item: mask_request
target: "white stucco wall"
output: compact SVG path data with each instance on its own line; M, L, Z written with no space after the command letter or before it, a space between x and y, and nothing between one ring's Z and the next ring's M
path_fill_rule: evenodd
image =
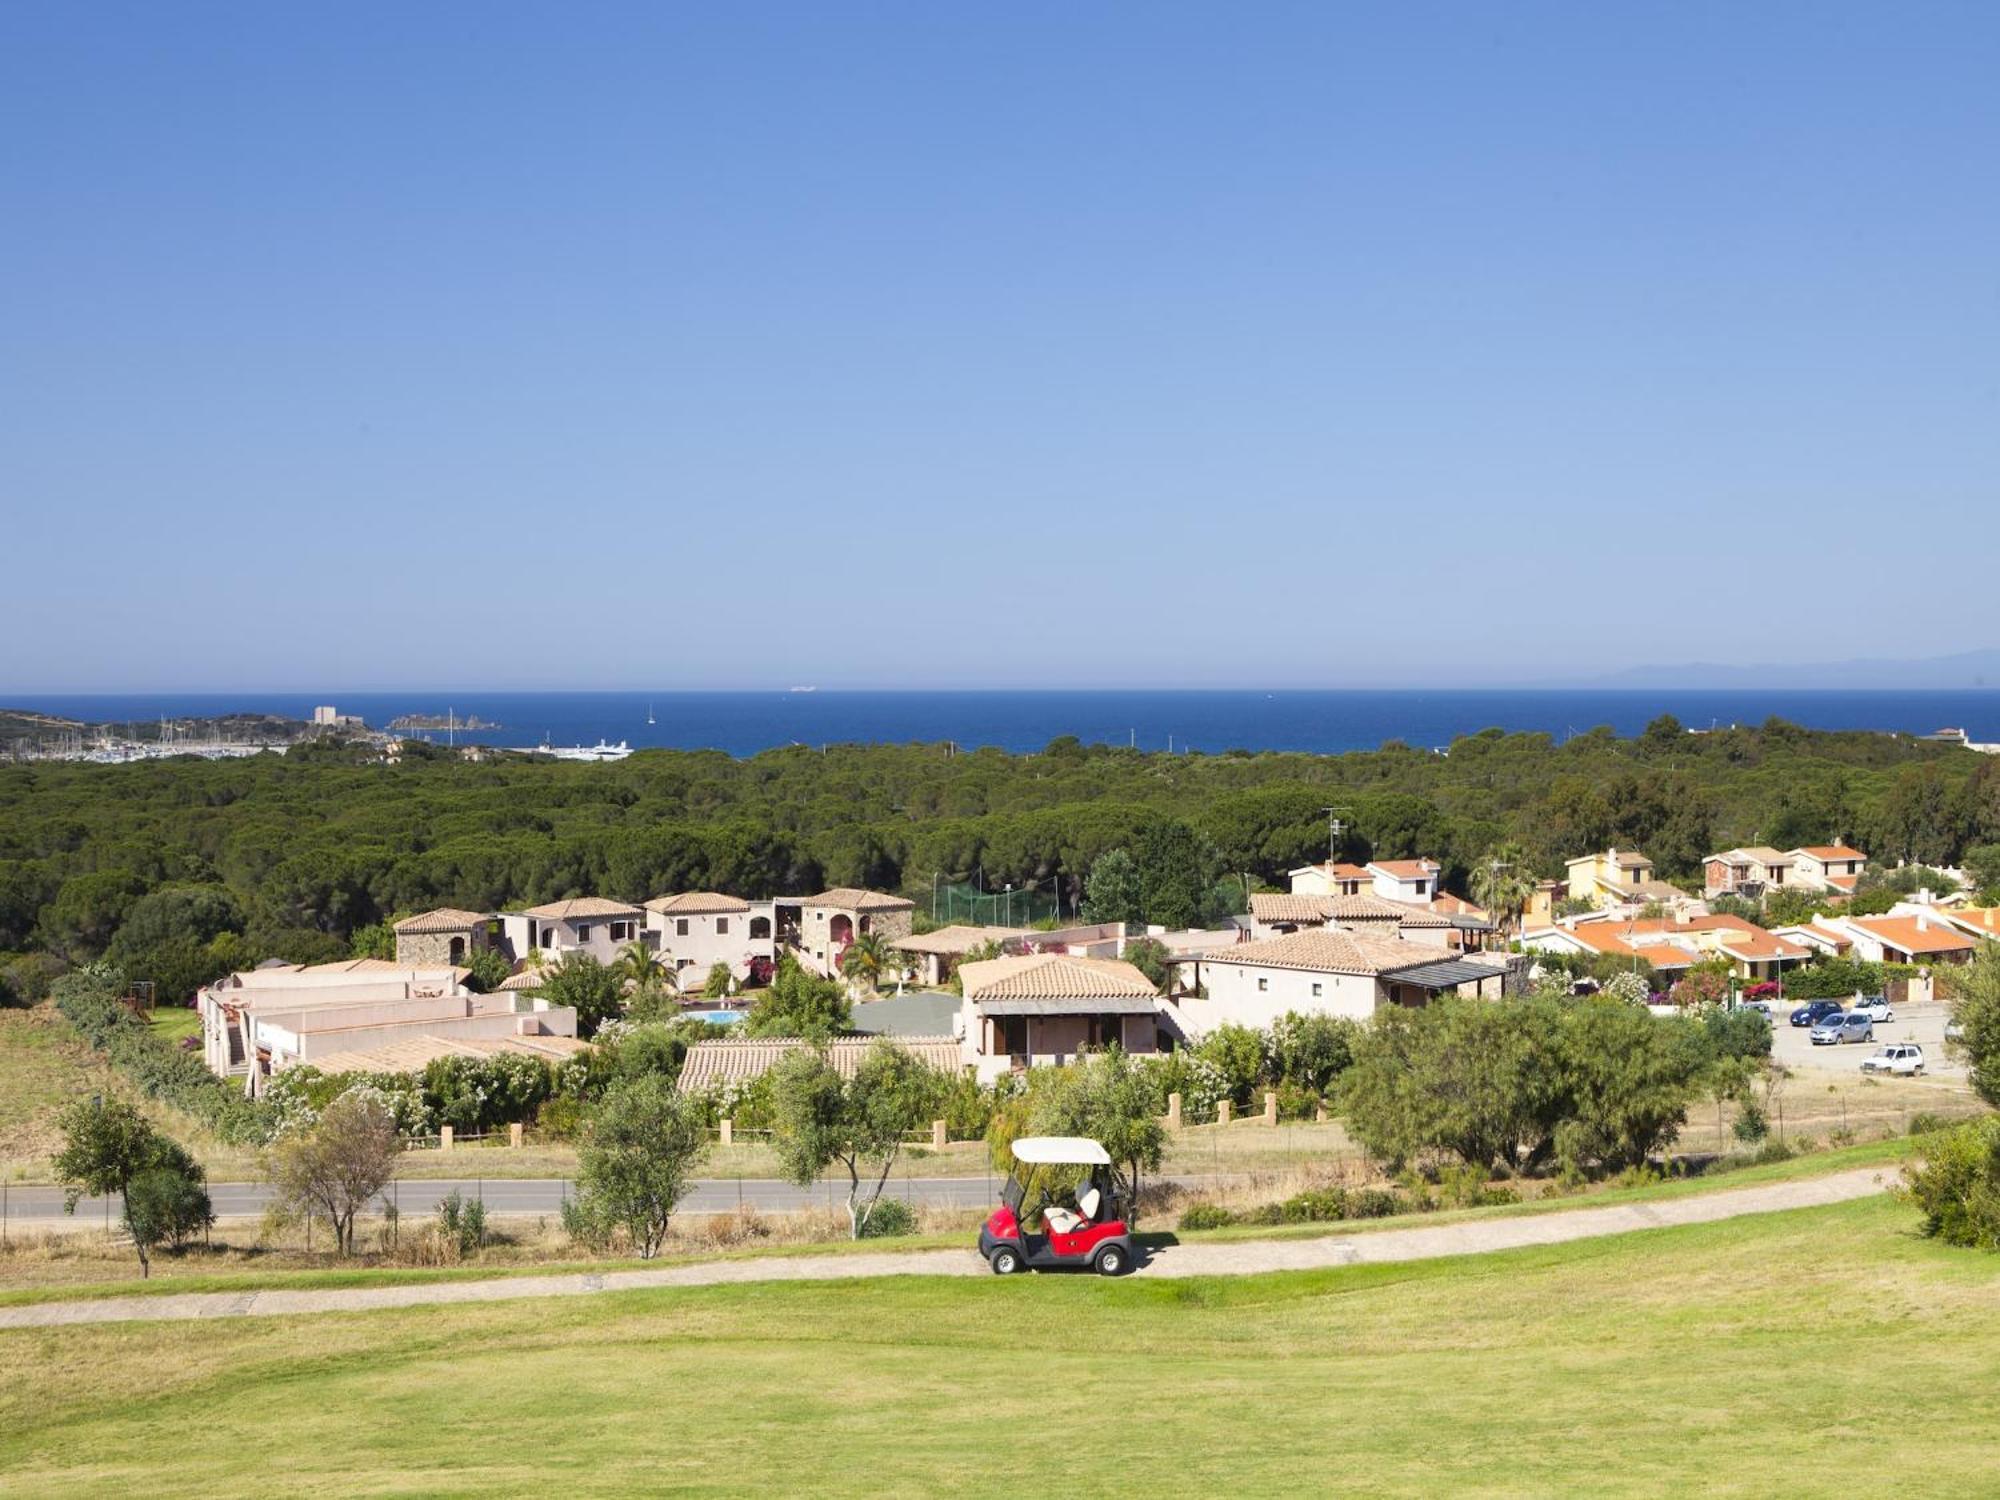
M1183 1028L1198 1036L1220 1025L1230 1023L1265 1029L1287 1012L1327 1014L1365 1020L1376 1014L1380 987L1373 977L1304 971L1212 959L1203 965L1208 999L1183 1001L1179 1013Z

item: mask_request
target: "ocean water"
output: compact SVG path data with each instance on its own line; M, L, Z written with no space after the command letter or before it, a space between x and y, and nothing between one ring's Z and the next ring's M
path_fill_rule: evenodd
M508 748L623 741L636 748L718 749L739 756L794 743L952 741L963 747L1032 751L1063 734L1089 743L1132 744L1151 750L1279 750L1327 753L1376 748L1389 739L1430 748L1485 728L1548 733L1560 739L1602 724L1628 736L1665 711L1692 727L1760 722L1773 714L1808 727L1927 734L1946 726L1965 728L1974 740L2000 741L2000 691L1497 690L821 692L622 692L510 693L444 690L406 693L38 695L0 697L0 706L33 709L96 722L261 712L308 719L315 703L328 703L379 728L401 714L454 711L500 725L459 738Z

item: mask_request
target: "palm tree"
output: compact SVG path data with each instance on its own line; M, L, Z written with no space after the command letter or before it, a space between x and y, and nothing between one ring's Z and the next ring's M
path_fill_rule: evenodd
M858 983L870 994L876 993L880 977L894 966L895 960L887 944L878 933L863 933L852 940L840 957L841 973Z
M637 938L624 945L613 965L614 969L632 990L645 990L665 983L671 973L662 959Z
M1535 889L1535 878L1527 851L1516 842L1508 841L1494 846L1471 874L1470 886L1473 900L1496 918L1503 945Z

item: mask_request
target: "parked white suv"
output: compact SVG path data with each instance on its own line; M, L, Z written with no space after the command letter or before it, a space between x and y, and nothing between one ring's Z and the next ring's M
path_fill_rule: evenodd
M1913 1042L1884 1045L1860 1063L1861 1071L1899 1076L1913 1076L1923 1074L1925 1063L1922 1048Z

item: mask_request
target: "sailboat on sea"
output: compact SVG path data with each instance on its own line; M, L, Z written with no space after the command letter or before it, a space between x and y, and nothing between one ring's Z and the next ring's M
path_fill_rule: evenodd
M649 701L647 717L645 723L650 726L656 723L653 704Z

